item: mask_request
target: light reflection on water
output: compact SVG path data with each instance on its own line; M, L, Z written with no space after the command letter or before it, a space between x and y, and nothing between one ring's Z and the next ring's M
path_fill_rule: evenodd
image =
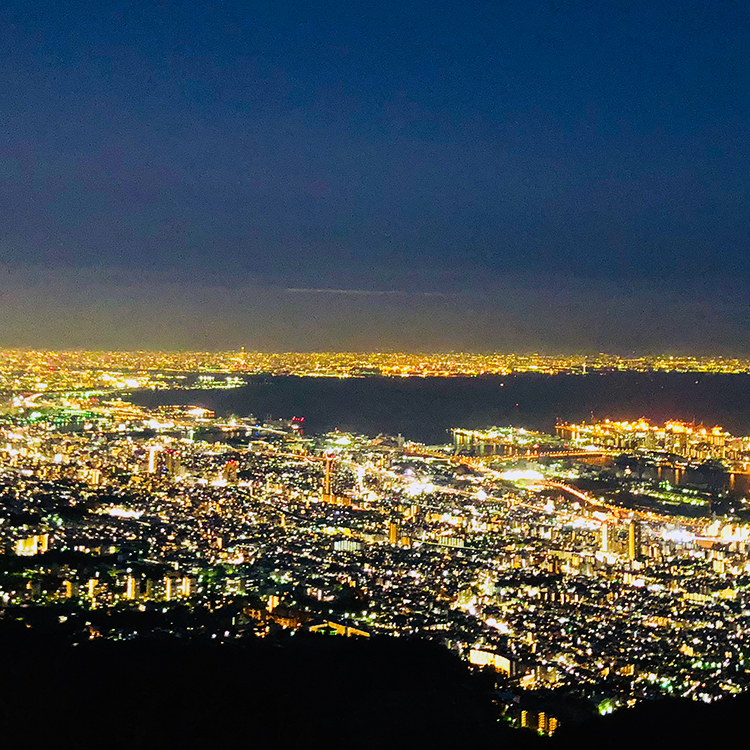
M727 491L732 495L738 497L747 497L750 493L750 475L693 468L684 468L640 463L632 468L633 476L656 482L667 482L674 487L690 487L709 492L720 492ZM588 464L606 465L611 467L615 464L610 458L603 461L585 461Z

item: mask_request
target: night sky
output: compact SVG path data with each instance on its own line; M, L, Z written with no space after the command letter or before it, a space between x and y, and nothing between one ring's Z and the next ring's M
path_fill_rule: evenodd
M750 5L744 2L606 1L470 2L84 2L5 0L0 11L0 149L0 345L44 347L334 349L370 348L721 353L750 354Z

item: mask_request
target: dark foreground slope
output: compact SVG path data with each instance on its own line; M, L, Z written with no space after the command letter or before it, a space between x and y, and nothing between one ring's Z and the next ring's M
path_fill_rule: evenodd
M745 737L747 718L750 714L750 696L743 695L708 705L687 700L661 700L643 704L629 710L622 710L611 715L594 719L582 724L563 726L548 745L549 750L630 750L651 748L662 750L673 748L710 748L720 746L735 737Z
M4 676L0 693L0 724L6 747L105 748L204 748L219 747L328 748L516 746L517 734L498 723L491 699L491 685L471 677L462 663L437 646L386 639L369 641L297 636L275 643L268 640L238 644L187 643L177 639L116 642L99 639L72 646L46 638L6 633L0 648Z
M469 673L465 665L442 647L401 639L351 640L318 636L299 636L221 644L172 638L123 641L91 640L72 646L69 641L35 634L32 628L0 626L0 661L4 669L0 687L0 733L4 747L87 749L252 748L545 748L549 750L690 747L711 747L717 739L744 731L750 700L744 696L712 705L659 701L579 724L563 725L553 739L537 737L527 731L507 728L492 701L492 681Z

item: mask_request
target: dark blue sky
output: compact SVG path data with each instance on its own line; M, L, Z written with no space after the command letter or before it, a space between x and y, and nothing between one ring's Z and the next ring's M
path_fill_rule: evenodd
M747 330L750 220L750 6L740 2L578 2L332 3L16 2L3 2L1 22L0 257L5 328L0 344L36 346L262 346L266 348L344 347L693 349L750 352ZM464 321L467 314L482 321L479 332Z

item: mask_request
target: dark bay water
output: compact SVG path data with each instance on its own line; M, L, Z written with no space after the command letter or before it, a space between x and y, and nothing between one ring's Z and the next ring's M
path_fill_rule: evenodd
M726 490L738 496L748 496L750 492L750 476L743 474L739 474L719 472L703 472L690 468L682 469L657 466L649 466L640 473L642 477L658 481L666 481L675 486L698 487L707 491L716 490Z
M654 464L647 461L637 461L631 456L627 463L635 477L657 483L666 482L675 487L683 487L695 489L701 492L715 495L727 493L733 497L750 497L750 474L721 471L704 466L696 466L680 467ZM584 463L611 468L618 462L610 458L602 459L583 459Z
M447 430L453 427L519 426L552 432L557 418L572 421L595 418L630 419L645 417L658 422L673 419L719 424L737 435L750 434L750 375L700 375L696 374L615 372L582 376L525 374L503 377L453 378L350 378L253 377L246 387L232 390L136 391L132 400L140 405L193 404L209 407L220 415L253 413L257 418L304 416L307 431L321 432L336 428L370 434L389 433L428 443L448 442Z

